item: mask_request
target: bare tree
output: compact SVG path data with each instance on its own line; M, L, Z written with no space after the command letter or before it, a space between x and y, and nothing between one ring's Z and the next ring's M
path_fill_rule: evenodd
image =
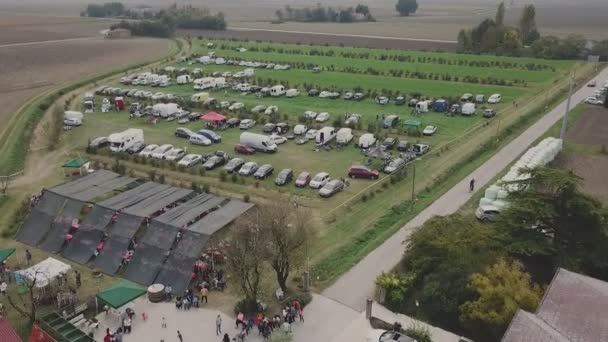
M237 220L231 236L230 243L227 252L228 261L227 263L230 271L236 279L239 284L240 289L247 302L256 302L259 293L260 281L263 264L263 237L257 224L258 220L258 212L254 211L243 216Z
M8 190L11 180L22 173L22 171L7 175L1 175L0 173L0 194L6 194L7 190Z
M302 265L306 257L307 248L312 231L310 228L310 213L304 209L296 210L286 201L280 201L264 206L258 208L258 225L262 231L265 237L264 252L264 259L268 262L275 272L278 284L283 292L287 292L287 280L292 270Z
M36 321L37 317L37 308L38 310L37 302L35 296L36 287L38 275L44 273L36 269L32 279L24 279L23 284L27 287L28 291L28 297L29 303L21 297L21 303L17 303L7 291L6 297L9 305L23 317L29 319L30 323Z

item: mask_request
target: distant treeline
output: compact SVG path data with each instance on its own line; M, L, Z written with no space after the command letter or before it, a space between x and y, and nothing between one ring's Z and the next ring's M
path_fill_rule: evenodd
M279 22L289 21L306 22L325 22L348 23L363 21L375 21L367 5L360 4L355 7L341 8L334 8L330 6L325 7L318 3L316 6L300 8L292 8L289 4L283 9L278 9L274 14Z
M504 3L500 3L494 19L488 18L472 29L462 29L458 35L458 47L460 52L473 53L489 53L501 55L524 56L530 56L549 59L572 59L583 58L588 54L599 55L602 60L608 60L608 40L596 42L590 50L587 46L587 40L582 35L569 35L563 39L553 36L541 36L537 29L535 21L535 5L525 5L517 27L504 26L504 18L506 10Z
M133 35L144 36L165 37L169 37L173 35L176 29L193 29L224 30L226 27L225 15L221 12L213 14L207 8L197 8L189 5L178 8L175 4L166 9L163 9L155 13L144 11L133 12L135 11L123 12L124 15L131 20L124 20L119 23L112 26L111 28L122 28L129 29ZM108 7L107 5L117 3L106 3L102 7ZM112 8L119 8L115 5L112 5ZM119 14L113 17L121 17Z

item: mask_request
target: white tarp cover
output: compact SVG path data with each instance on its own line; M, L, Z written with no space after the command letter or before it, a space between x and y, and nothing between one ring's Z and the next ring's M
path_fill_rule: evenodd
M40 288L46 286L60 274L65 275L71 268L71 266L65 263L53 258L49 257L43 261L24 270L18 271L16 273L31 281L36 277L36 287Z

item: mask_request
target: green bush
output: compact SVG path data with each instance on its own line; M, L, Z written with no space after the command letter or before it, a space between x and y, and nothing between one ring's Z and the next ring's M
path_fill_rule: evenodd
M307 292L306 293L294 294L289 296L281 302L285 304L289 303L293 303L295 301L297 301L304 307L309 304L312 300L312 296L311 293Z
M203 186L203 190L205 193L209 193L210 192L210 188L209 184L204 184Z
M162 174L158 177L158 182L161 184L165 184L166 180L165 181L165 176L166 175Z
M219 177L221 182L225 182L227 178L227 174L225 170L221 170L219 174Z
M234 311L236 315L240 312L241 312L246 316L252 316L256 314L257 312L257 305L256 301L246 300L247 299L243 299L239 301L235 304Z
M250 201L250 196L249 194L245 194L243 200L245 201L243 202L249 203Z
M231 180L233 183L237 183L238 181L238 177L236 173L237 172L233 172L231 175Z
M22 201L21 205L18 210L14 213L7 226L4 230L2 230L1 236L4 238L13 238L25 220L29 212L30 208L30 203L28 199Z

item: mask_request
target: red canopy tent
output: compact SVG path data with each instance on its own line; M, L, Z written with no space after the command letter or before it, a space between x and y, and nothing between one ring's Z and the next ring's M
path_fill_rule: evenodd
M22 340L9 323L5 318L0 318L0 341L5 342L22 342Z
M214 112L210 112L200 117L200 120L209 122L218 123L219 123L226 120L226 117L218 113Z

